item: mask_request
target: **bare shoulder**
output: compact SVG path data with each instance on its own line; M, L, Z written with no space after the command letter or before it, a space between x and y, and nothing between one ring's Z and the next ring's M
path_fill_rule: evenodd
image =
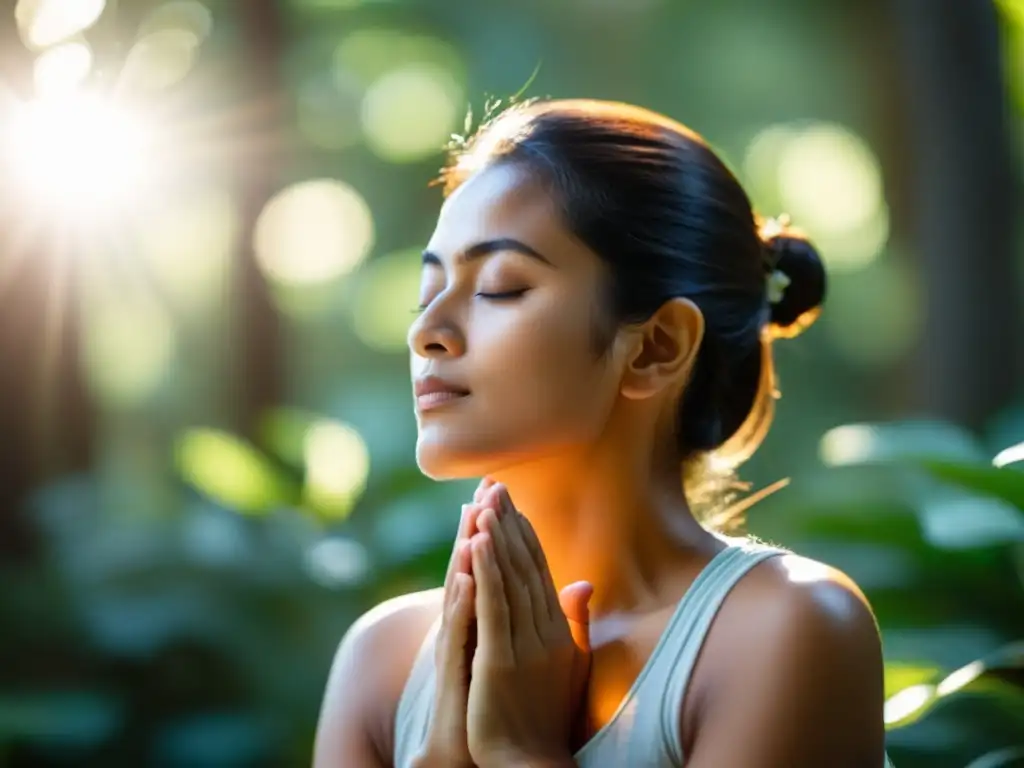
M385 641L394 631L409 631L422 626L421 641L431 623L439 616L443 598L443 588L437 588L402 595L386 600L365 613L352 626L341 643L351 639L354 644L366 644L368 640L374 642Z
M742 749L759 750L761 755L775 754L785 765L815 764L816 759L835 762L837 753L845 755L851 765L881 765L885 732L882 713L884 700L883 663L877 624L866 597L849 576L832 567L797 555L785 554L758 564L735 588L708 637L704 655L708 663L702 676L703 705L695 731L700 735L695 746L720 764L749 764ZM747 734L746 744L729 739L728 732Z
M440 613L443 597L443 589L433 589L392 598L373 608L354 622L339 644L328 679L319 717L314 754L314 766L338 765L351 760L354 754L363 755L364 765L377 765L369 756L376 756L384 766L390 763L393 735L393 722L399 699L426 634Z
M877 639L877 625L867 598L850 577L834 567L794 554L785 554L768 560L756 567L736 588L745 611L756 610L764 619L771 618L765 630L771 633L784 633L789 640L795 635L810 635L812 639L819 633L835 633L854 640L868 636Z

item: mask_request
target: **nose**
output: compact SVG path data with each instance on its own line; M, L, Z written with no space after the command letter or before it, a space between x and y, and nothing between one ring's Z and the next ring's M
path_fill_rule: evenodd
M464 335L454 320L446 314L441 301L435 300L417 319L410 328L408 340L409 347L413 353L423 358L434 359L450 357L459 357L465 354L466 343Z

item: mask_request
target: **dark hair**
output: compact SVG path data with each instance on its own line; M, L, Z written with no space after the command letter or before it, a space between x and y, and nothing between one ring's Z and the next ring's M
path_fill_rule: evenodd
M825 272L815 249L781 221L763 221L755 215L742 185L700 136L662 115L630 105L585 100L528 102L509 108L483 125L475 136L456 147L442 177L446 196L477 170L498 163L518 164L549 185L569 229L610 267L609 295L614 323L642 322L650 317L667 299L686 297L698 305L705 319L705 335L678 411L677 441L682 462L712 453L732 469L757 448L770 425L776 393L770 345L774 338L794 335L812 322L824 297Z

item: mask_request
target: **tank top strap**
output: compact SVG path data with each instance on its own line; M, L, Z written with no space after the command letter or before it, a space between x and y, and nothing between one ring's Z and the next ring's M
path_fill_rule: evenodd
M420 647L397 705L394 726L393 765L397 768L408 768L423 746L430 722L436 683L434 659L436 640L441 621L440 616L430 627Z
M722 604L732 589L753 567L774 556L789 554L786 550L743 539L720 552L697 577L682 599L665 634L665 643L657 660L658 669L651 679L662 681L661 720L661 731L665 749L676 765L683 765L682 742L680 728L683 701L699 654L712 624Z

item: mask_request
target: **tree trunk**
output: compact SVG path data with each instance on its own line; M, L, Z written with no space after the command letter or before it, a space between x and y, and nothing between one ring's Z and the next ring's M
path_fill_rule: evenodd
M926 315L916 374L917 406L923 412L979 429L1022 391L1021 323L1014 254L1018 242L1014 216L1020 209L1020 192L1015 172L996 11L991 0L896 0L888 7L899 40L913 176L913 246L921 263Z
M260 419L267 409L282 403L284 375L281 348L282 329L265 281L255 261L253 235L257 217L276 189L286 157L285 90L280 78L280 67L285 45L283 21L277 3L272 0L249 0L238 7L245 42L244 65L249 78L244 91L248 102L246 111L254 117L246 127L246 144L260 155L239 158L243 168L244 199L242 209L242 234L237 262L238 313L233 335L238 341L234 372L238 392L236 422L243 435L255 436Z

